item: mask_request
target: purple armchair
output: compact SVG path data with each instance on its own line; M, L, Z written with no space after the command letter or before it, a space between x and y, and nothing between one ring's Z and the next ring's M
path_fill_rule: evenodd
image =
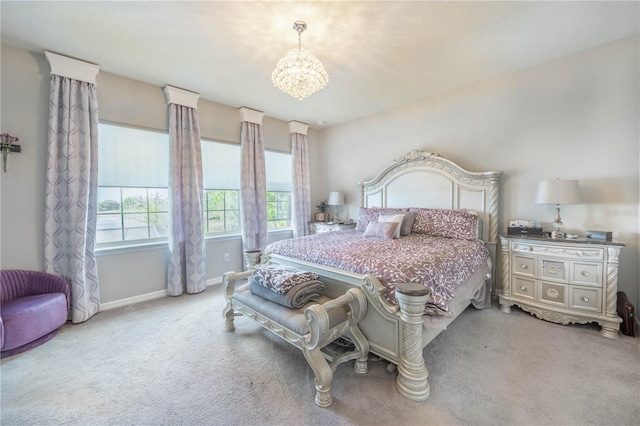
M56 335L58 328L66 322L70 304L69 291L69 286L64 278L44 272L17 270L1 270L0 275L0 345L2 358L14 355L33 348L48 341Z

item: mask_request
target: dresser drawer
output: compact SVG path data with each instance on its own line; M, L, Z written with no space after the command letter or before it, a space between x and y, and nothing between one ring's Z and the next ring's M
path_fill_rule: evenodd
M600 248L582 247L575 247L551 244L530 243L526 242L514 241L511 244L511 252L537 254L546 257L560 257L565 259L588 260L595 261L604 260L604 249Z
M536 259L533 257L529 257L515 254L512 259L513 269L513 273L520 275L534 277L536 273L535 269L536 263Z
M542 302L558 306L568 306L568 285L555 283L545 282L540 282L539 300Z
M535 299L535 280L518 277L513 276L513 294L516 295L533 300Z
M569 281L569 262L564 260L556 259L551 259L541 258L539 261L539 273L538 277L545 280L555 281L559 282L568 283Z
M601 289L597 288L589 288L585 287L571 286L570 293L570 307L581 310L596 312L601 312Z
M572 262L571 269L572 274L571 277L571 283L573 284L588 285L601 287L602 283L602 264L588 263L576 262Z

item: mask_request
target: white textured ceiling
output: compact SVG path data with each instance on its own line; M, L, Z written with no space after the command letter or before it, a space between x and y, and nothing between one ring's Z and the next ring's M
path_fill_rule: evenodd
M379 1L287 2L17 2L1 0L1 43L39 52L47 50L98 64L102 70L161 86L168 84L200 93L202 98L236 107L245 106L264 111L266 115L285 120L298 120L317 127L320 120L330 126L486 80L622 38L639 32L639 2L435 2ZM270 77L276 62L297 44L297 35L291 28L295 20L306 20L309 29L302 36L303 45L322 61L330 77L329 85L301 102L273 88Z

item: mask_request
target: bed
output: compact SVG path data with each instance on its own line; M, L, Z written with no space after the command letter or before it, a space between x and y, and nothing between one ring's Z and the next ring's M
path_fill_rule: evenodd
M359 230L326 233L282 241L269 245L265 250L264 262L289 265L319 274L326 287L328 297L337 297L353 287L362 287L367 298L367 312L358 325L369 342L370 351L398 366L397 388L403 396L416 401L427 399L430 394L427 371L422 349L440 333L474 300L487 299L492 287L497 241L499 182L502 172L471 172L436 154L423 151L412 151L396 160L371 180L358 183L360 196ZM349 252L358 241L370 240L362 237L371 227L364 228L362 212L375 216L386 209L400 209L408 211L448 210L476 215L472 237L462 243L446 236L420 235L409 234L398 239L379 240L381 245L364 249L370 259L359 258L353 265L349 263ZM455 255L447 257L444 265L437 265L435 277L428 278L414 262L412 273L386 266L386 272L380 272L377 253L385 253L401 239L415 248L421 245L450 243L449 251L463 252L475 259L472 267L462 274L457 272L462 266ZM451 287L437 288L438 284L450 279L457 282ZM327 244L332 247L333 258L319 247ZM427 290L424 281L430 281L437 286Z

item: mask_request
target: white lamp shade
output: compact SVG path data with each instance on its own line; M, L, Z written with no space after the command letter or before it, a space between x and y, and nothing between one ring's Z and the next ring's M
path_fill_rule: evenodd
M330 205L336 206L343 205L344 203L344 197L342 193L340 192L330 192L327 204Z
M536 197L535 203L539 204L576 204L580 202L579 180L563 180L558 179L552 180L540 181L537 186Z

